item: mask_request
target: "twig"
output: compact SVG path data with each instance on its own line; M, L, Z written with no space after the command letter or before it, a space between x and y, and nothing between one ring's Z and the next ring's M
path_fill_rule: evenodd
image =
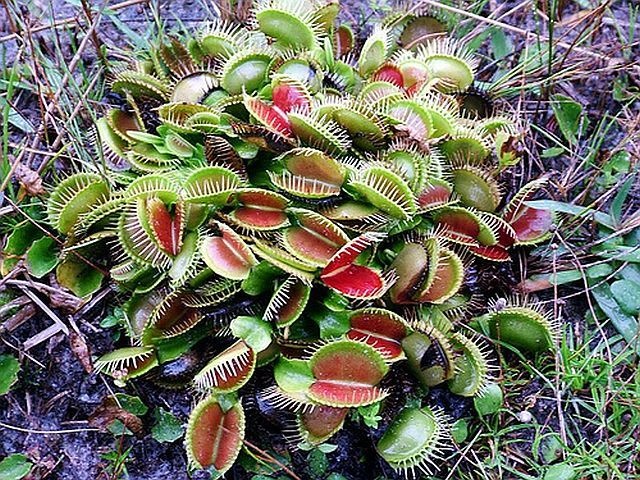
M43 369L46 369L46 366L28 353L28 352L23 350L9 342L2 336L0 336L0 340L6 345L10 348L14 350L20 354L18 355L23 355L39 366Z
M67 336L69 334L69 330L65 323L46 305L32 292L26 287L21 287L21 289L26 295L30 297L33 302L37 304L60 328Z
M486 23L518 34L524 36L528 39L533 39L545 42L549 41L549 39L537 33L522 29L506 23L488 18L454 7L444 4L434 0L420 0L419 4L425 4L471 18L480 22ZM580 47L575 47L567 42L557 41L556 45L565 49L570 49L588 56L609 62L613 59L609 56Z
M99 432L100 430L96 428L78 429L56 430L41 430L29 429L15 426L7 424L0 422L0 427L8 429L25 433L34 434L41 434L45 435L52 434L69 434L74 433L95 432Z
M67 125L80 113L89 93L90 93L97 82L101 77L102 75L96 74L91 81L82 97L79 99L72 112L67 119ZM53 155L48 155L38 167L37 172L41 174L53 157L58 157L59 151ZM64 137L64 132L60 132L51 145L51 150L57 150L60 146ZM37 151L39 150L31 149L29 154L34 155L39 152Z
M71 17L48 24L39 26L31 29L32 34L51 29L63 27L75 24L78 25L78 21L77 17ZM113 11L119 10L131 6L142 3L149 3L149 0L128 0L111 6L107 6L106 8ZM0 37L0 44L11 40L20 38L19 33L13 33L11 34Z
M61 331L61 326L57 323L52 325L26 340L23 345L24 351L29 350L52 337Z
M463 460L467 460L466 456L478 439L482 433L480 430L471 441L462 450L458 449L459 454L458 458L455 463L450 469L450 471L445 480L450 480L458 471L458 467Z
M53 287L49 285L32 281L21 280L13 279L8 279L5 283L9 285L21 287L31 287L39 291L43 292L47 294L55 294L62 295L66 296L68 300L76 300L77 302L77 297L64 291L59 288Z
M289 475L295 480L301 480L299 476L297 476L294 472L281 462L279 460L245 439L243 441L244 444L253 449L262 455L263 457L276 464L280 467Z

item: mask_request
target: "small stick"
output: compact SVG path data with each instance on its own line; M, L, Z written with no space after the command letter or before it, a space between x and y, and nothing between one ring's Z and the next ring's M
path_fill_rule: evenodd
M266 452L250 442L246 440L242 440L244 444L253 449L262 455L262 456L270 461L272 461L282 468L283 470L295 480L301 480L299 476L297 476L294 472L281 462Z
M53 324L44 330L26 340L23 345L24 351L28 350L50 338L62 330L60 325L56 323L57 324Z
M37 296L26 287L20 287L25 294L30 297L33 302L37 305L59 326L59 330L61 330L67 335L69 334L69 330L65 323L46 305Z
M41 430L29 429L15 426L7 424L0 422L0 427L8 429L25 433L34 434L41 434L45 435L52 434L67 434L76 433L93 432L97 432L100 430L96 428L77 429L57 430Z
M71 17L48 24L41 25L30 30L32 33L36 33L47 30L71 25L78 24L77 17ZM134 5L142 3L148 3L150 0L128 0L111 6L107 6L108 9L114 11ZM0 38L0 43L19 38L21 36L17 33L13 33ZM15 27L11 29L16 30Z
M443 4L434 0L421 0L419 4L425 4L453 12L460 15L466 16L475 20L495 26L518 34L524 36L528 39L534 39L544 41L548 41L549 39L536 33L516 27L506 23L481 16L458 8ZM600 60L611 61L611 57L600 53L594 52L588 49L574 46L565 42L558 41L557 45L565 49L569 49Z

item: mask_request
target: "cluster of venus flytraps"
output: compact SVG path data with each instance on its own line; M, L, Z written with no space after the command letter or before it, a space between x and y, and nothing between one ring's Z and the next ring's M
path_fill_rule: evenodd
M95 365L121 384L142 375L167 388L188 387L195 400L184 442L191 466L224 475L242 450L246 427L242 390L259 368L267 372L272 383L259 393L263 401L291 414L290 443L322 444L341 429L350 409L383 402L395 385L388 371L404 362L423 391L443 383L453 394L469 397L482 394L495 369L488 344L469 327L469 312L480 307L486 334L522 350L535 352L553 348L558 333L553 321L533 304L475 302L465 289L465 274L471 262L508 262L513 248L546 240L555 218L548 212L526 206L543 182L534 180L505 200L499 178L520 160L517 145L523 131L519 120L476 88L477 59L447 35L447 21L423 10L397 11L381 21L361 43L337 18L340 8L335 0L259 0L253 7L249 27L218 21L188 38L165 37L165 41L135 55L130 65L114 74L110 87L122 104L105 112L94 126L100 161L58 182L48 200L48 216L53 227L66 237L60 270L77 283L86 277L87 259L106 268L125 301L124 308L130 345L101 356ZM392 468L405 473L435 471L444 460L451 442L449 421L441 408L424 404L400 409L375 444L376 451Z

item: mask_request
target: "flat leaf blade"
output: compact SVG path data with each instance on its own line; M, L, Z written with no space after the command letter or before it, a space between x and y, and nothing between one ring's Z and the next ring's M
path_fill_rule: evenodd
M558 123L559 128L566 140L572 143L576 142L578 133L580 126L580 122L582 114L582 106L569 97L562 95L553 95L551 105Z
M606 283L593 288L591 291L600 308L608 317L616 329L630 345L633 345L640 353L640 346L638 340L638 321L628 314L624 313L613 296L610 286Z
M17 375L20 369L20 365L17 359L11 355L0 355L0 396L8 393L12 386L17 380Z
M19 480L28 475L31 470L32 466L31 462L29 462L26 456L22 454L12 454L3 459L0 463L0 480Z

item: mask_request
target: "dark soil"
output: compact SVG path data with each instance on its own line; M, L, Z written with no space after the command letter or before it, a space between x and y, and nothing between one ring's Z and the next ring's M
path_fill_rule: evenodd
M169 444L158 443L150 434L155 407L166 408L185 423L193 400L188 390L165 390L148 381L131 382L125 390L117 388L104 377L86 373L70 347L69 337L59 333L21 356L22 366L20 381L10 394L0 397L0 422L17 428L0 427L0 458L12 453L24 452L36 465L30 479L90 480L109 479L109 463L102 455L131 449L125 465L130 480L187 479L185 455L180 441ZM408 372L397 366L390 376L395 380L378 429L368 428L351 418L331 442L339 447L328 458L331 472L336 472L351 480L382 478L398 478L376 454L373 447L394 414L416 388ZM247 413L247 439L261 448L282 455L288 455L281 433L291 419L267 408L257 394L270 378L267 371L255 376L245 390L244 404L254 406ZM114 390L140 397L150 411L142 418L144 427L138 436L115 436L108 432L89 431L88 418ZM468 287L471 293L483 292L485 299L510 293L520 277L513 266L476 263L469 275ZM113 348L113 330L103 330L97 324L117 301L109 295L106 301L96 306L77 322L93 356L97 357ZM609 90L611 77L588 75L584 82L565 85L571 94L592 113L611 107L611 95L600 94ZM168 24L176 25L176 17L189 28L198 25L206 14L197 1L168 2L161 7L160 14ZM446 388L434 388L429 393L424 403L442 406L454 420L470 414L472 406L469 400L450 394ZM51 324L50 318L40 314L10 333L0 333L6 342L0 343L0 353L16 353L9 345L19 345ZM150 12L145 6L137 5L122 10L118 18L132 29L143 33ZM349 1L344 16L365 30L370 27L372 13L368 2ZM108 46L125 46L125 36L105 17L99 31L99 39ZM290 452L292 470L303 479L325 478L310 471L307 452ZM553 417L554 403L539 401L530 410L541 422ZM74 17L78 13L72 2L53 1L55 18ZM536 165L525 162L521 172L509 179L508 186L513 190L536 171ZM585 309L580 298L565 307L568 322L581 322ZM33 115L36 126L38 113L35 98L22 98L21 113ZM552 121L549 109L543 105L536 105L533 120L545 124ZM504 20L522 28L534 27L532 18L513 16ZM0 36L10 33L5 11L0 8ZM3 44L4 53L9 59L15 54L18 43L11 41ZM252 478L235 466L226 477L241 480ZM521 394L523 400L543 387L531 382ZM562 156L547 168L558 173L563 169ZM91 50L83 60L87 66L96 62L95 51ZM522 37L512 37L517 52L522 45ZM612 41L610 31L601 33L603 41ZM505 11L514 6L516 2L501 2ZM566 17L574 13L573 6L565 12ZM39 15L25 8L24 15ZM49 32L36 35L45 41ZM531 150L539 148L531 137ZM54 433L66 430L81 430L71 433ZM45 21L46 11L36 20ZM63 316L64 310L55 310Z

